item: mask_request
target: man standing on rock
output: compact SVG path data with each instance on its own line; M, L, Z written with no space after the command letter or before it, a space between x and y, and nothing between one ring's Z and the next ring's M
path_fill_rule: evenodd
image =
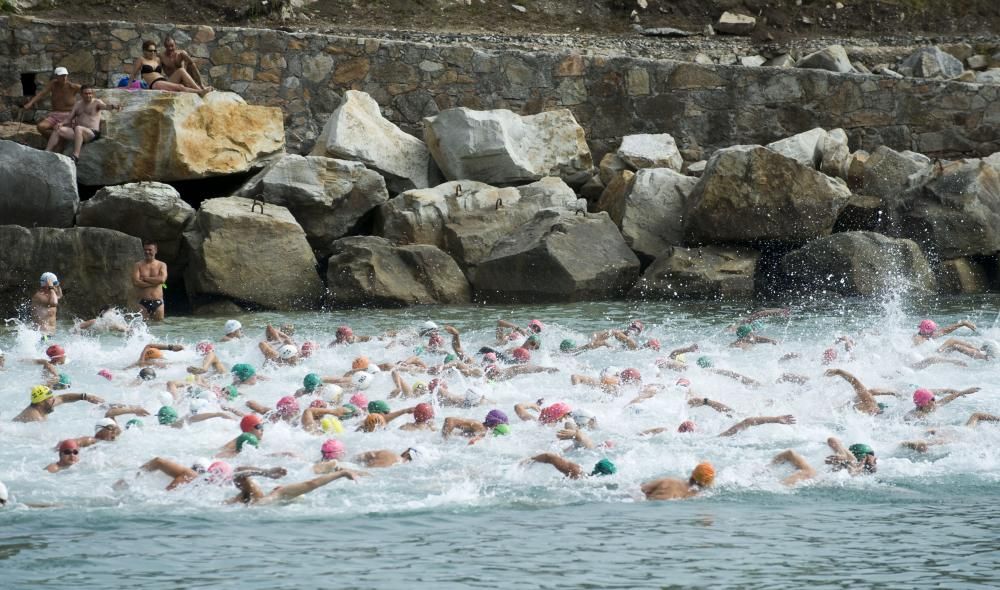
M33 322L39 331L45 336L49 336L55 333L58 307L59 301L63 295L58 279L54 273L46 272L40 276L40 287L32 296L30 302Z
M51 94L52 110L46 118L37 124L37 129L42 136L48 139L56 127L69 121L70 115L76 101L76 96L82 85L68 82L68 70L64 67L57 67L54 71L54 75L42 90L24 105L23 110L29 110L47 95Z
M172 80L174 72L179 69L185 70L199 87L203 87L202 81L197 66L187 52L183 50L177 50L176 41L170 36L166 36L163 41L164 51L159 54L160 61L163 67L163 73Z
M157 244L146 240L143 244L144 260L136 262L133 270L132 281L137 290L138 303L144 320L163 321L165 314L163 291L167 277L167 267L164 262L156 260Z

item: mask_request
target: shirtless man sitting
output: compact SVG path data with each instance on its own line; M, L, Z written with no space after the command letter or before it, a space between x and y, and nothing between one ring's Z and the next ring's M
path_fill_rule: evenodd
M23 110L30 110L47 95L51 95L52 110L46 118L37 124L37 129L40 134L47 139L52 135L54 130L60 125L68 122L72 110L76 101L76 95L81 91L81 85L68 82L68 70L64 67L56 67L53 76L43 89L24 105Z
M171 36L166 36L163 41L164 51L159 54L160 61L163 68L163 72L169 79L174 80L174 75L177 70L183 70L187 73L197 86L204 87L197 66L186 51L177 49L176 42Z
M54 334L56 330L57 313L59 301L63 295L58 279L54 273L46 272L40 276L40 287L32 296L30 301L33 321L40 332L47 336Z
M94 89L89 85L83 85L80 90L81 100L77 101L73 107L66 122L57 124L48 141L46 151L61 152L63 140L74 140L73 152L70 157L76 163L79 159L83 144L98 139L100 135L101 110L119 110L121 106L105 104L102 100L95 98Z
M132 282L135 287L139 305L143 319L148 320L163 321L165 314L165 309L163 299L163 286L167 279L167 267L164 262L156 260L158 249L155 243L147 241L143 243L144 260L135 263L132 276Z

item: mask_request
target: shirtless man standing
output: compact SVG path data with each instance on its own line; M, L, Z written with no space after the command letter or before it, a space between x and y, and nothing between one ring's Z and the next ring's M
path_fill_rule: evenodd
M143 318L147 320L152 319L158 321L163 321L165 314L163 298L163 286L167 279L167 267L164 262L156 260L157 248L156 244L152 242L143 242L144 260L135 263L132 277L132 281L137 291L138 302Z
M95 98L94 89L89 85L82 85L81 90L81 100L76 102L66 121L56 125L55 132L50 135L46 151L61 152L63 140L74 140L74 146L71 158L74 162L78 161L84 143L94 141L100 137L101 110L119 110L121 106L105 104L102 100Z
M81 89L80 85L68 81L68 70L64 67L57 67L54 71L54 75L42 90L24 105L23 110L29 110L47 95L51 94L52 111L44 120L38 123L37 129L43 137L48 138L59 125L67 123L76 100L76 95Z
M44 272L40 278L40 287L32 296L30 301L33 321L40 332L47 336L54 334L56 330L57 313L59 301L63 295L59 282L55 274L50 272Z
M186 51L177 49L175 40L170 36L166 36L163 41L164 51L159 54L160 61L163 67L163 73L172 80L174 72L179 69L184 70L189 74L191 78L199 87L203 87L202 80L197 67L190 56Z

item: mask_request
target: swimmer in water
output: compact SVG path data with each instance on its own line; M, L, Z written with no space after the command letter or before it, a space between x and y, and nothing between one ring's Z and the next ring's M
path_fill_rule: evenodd
M281 366L292 366L297 365L300 361L300 356L298 348L290 336L268 324L265 330L267 340L259 342L258 347L267 360Z
M537 463L550 465L565 476L571 479L578 479L590 476L601 476L612 475L617 472L617 467L608 459L604 458L597 462L588 475L579 464L568 460L555 453L548 452L533 456L525 461L529 464Z
M913 392L912 398L915 408L905 415L904 419L911 420L924 418L935 411L940 407L946 405L959 398L978 392L980 387L972 387L964 390L944 389L938 389L930 390L923 388L919 388ZM939 402L936 396L946 394Z
M35 326L44 336L52 336L56 331L56 326L58 306L63 294L58 278L52 272L44 272L40 278L40 287L30 298L31 315Z
M981 347L977 347L969 343L953 338L949 338L936 350L941 353L952 352L958 352L971 358L978 360L992 361L997 359L1000 354L1000 345L993 341L987 341Z
M70 468L79 463L80 448L76 441L72 439L67 439L60 442L57 447L58 457L57 461L46 466L44 469L50 473L57 473Z
M463 436L470 437L479 437L484 435L489 431L501 424L509 424L509 420L506 414L499 410L495 409L488 412L482 422L471 419L453 417L449 417L444 420L442 431L442 438L448 439L457 429Z
M714 483L715 471L711 463L703 462L695 467L687 481L674 478L663 478L641 484L641 489L647 500L663 500L684 499L696 496Z
M416 449L411 447L398 454L389 450L380 450L368 451L358 455L354 458L354 462L362 464L369 468L385 468L390 467L399 463L410 462L417 456L418 452Z
M111 332L126 333L130 330L128 326L124 321L119 311L110 305L105 305L98 311L97 316L93 319L83 321L74 327L74 332L89 333L106 333Z
M242 325L238 320L230 319L225 322L223 330L224 334L220 341L221 342L226 342L236 340L243 338Z
M781 416L764 416L747 418L738 422L718 435L718 437L728 437L733 436L749 428L766 424L776 424L791 425L796 423L796 419L791 415L783 415ZM690 421L686 421L678 428L678 432L689 433L695 431L695 424ZM659 427L641 431L639 435L653 435L660 434L670 429L664 427Z
M203 475L216 476L217 480L212 483L228 483L224 480L229 479L234 472L230 466L220 461L213 462L207 459L198 459L189 467L162 457L155 457L140 467L141 472L161 472L172 479L165 489L171 491L179 487L193 482ZM287 475L287 470L281 467L269 468L263 468L248 466L243 466L236 469L235 473L268 477L274 479L278 479Z
M883 410L882 405L876 400L876 396L896 396L895 392L889 390L868 388L855 376L841 369L827 369L823 375L830 377L838 376L842 378L850 384L854 390L855 394L854 408L860 412L875 415L881 414Z
M734 348L739 348L745 350L752 348L754 345L763 343L777 345L778 341L755 333L753 328L749 325L742 325L737 328L736 333L737 339L728 346Z
M215 352L214 346L209 340L204 340L197 343L196 348L196 352L202 357L202 361L201 365L189 366L187 372L194 375L203 375L210 369L217 374L224 374L228 371L225 366L218 357Z
M913 342L915 346L922 344L930 340L938 338L949 334L963 327L966 327L974 332L978 329L972 322L965 320L943 328L939 328L937 324L932 320L928 319L923 319L918 326L918 332L913 337Z
M136 362L126 367L126 369L138 367L146 367L150 366L164 369L167 365L163 357L163 351L178 352L184 350L183 346L176 344L167 344L151 343L144 346Z
M370 341L372 337L366 336L357 336L350 327L345 325L337 328L334 341L331 342L330 346L344 345Z
M83 401L93 404L104 404L103 398L85 393L74 393L55 396L49 387L42 385L36 385L31 389L29 405L12 420L16 422L33 422L46 421L57 406L67 403L73 403Z
M281 502L286 502L324 486L338 479L346 478L354 482L365 473L342 469L333 473L322 475L306 481L276 487L266 495L259 486L251 479L249 474L240 473L234 476L233 481L240 493L224 503L229 504L264 505Z
M846 449L838 438L830 437L826 442L833 452L825 461L834 471L847 470L852 476L873 474L877 472L877 460L875 452L869 445L862 443L856 443Z
M433 420L435 414L432 406L427 403L418 403L413 410L413 422L406 423L400 426L399 430L408 432L425 430L428 431L435 431L436 429Z

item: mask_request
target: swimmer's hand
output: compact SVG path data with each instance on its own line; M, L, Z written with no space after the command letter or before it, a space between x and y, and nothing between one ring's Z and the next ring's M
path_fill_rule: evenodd
M827 369L824 373L825 376L829 377L842 375L842 370L840 369L833 368L831 369Z
M977 331L977 328L975 324L970 321L966 320L964 320L959 324L968 328L973 331Z
M287 476L287 469L280 467L275 467L267 470L264 474L266 476L273 479L278 479Z
M82 394L85 396L82 401L87 401L93 404L102 404L106 402L103 398L90 394Z
M366 472L363 472L344 469L339 472L343 474L343 476L352 481L356 481L360 477L370 475Z
M565 428L558 431L556 435L558 439L563 440L576 440L578 431L574 429L569 428Z
M458 335L459 333L457 329L452 326L448 325L447 325L443 328L445 332L446 332L453 335Z
M797 423L793 415L784 415L777 417L775 422L779 424L783 424L788 425Z

